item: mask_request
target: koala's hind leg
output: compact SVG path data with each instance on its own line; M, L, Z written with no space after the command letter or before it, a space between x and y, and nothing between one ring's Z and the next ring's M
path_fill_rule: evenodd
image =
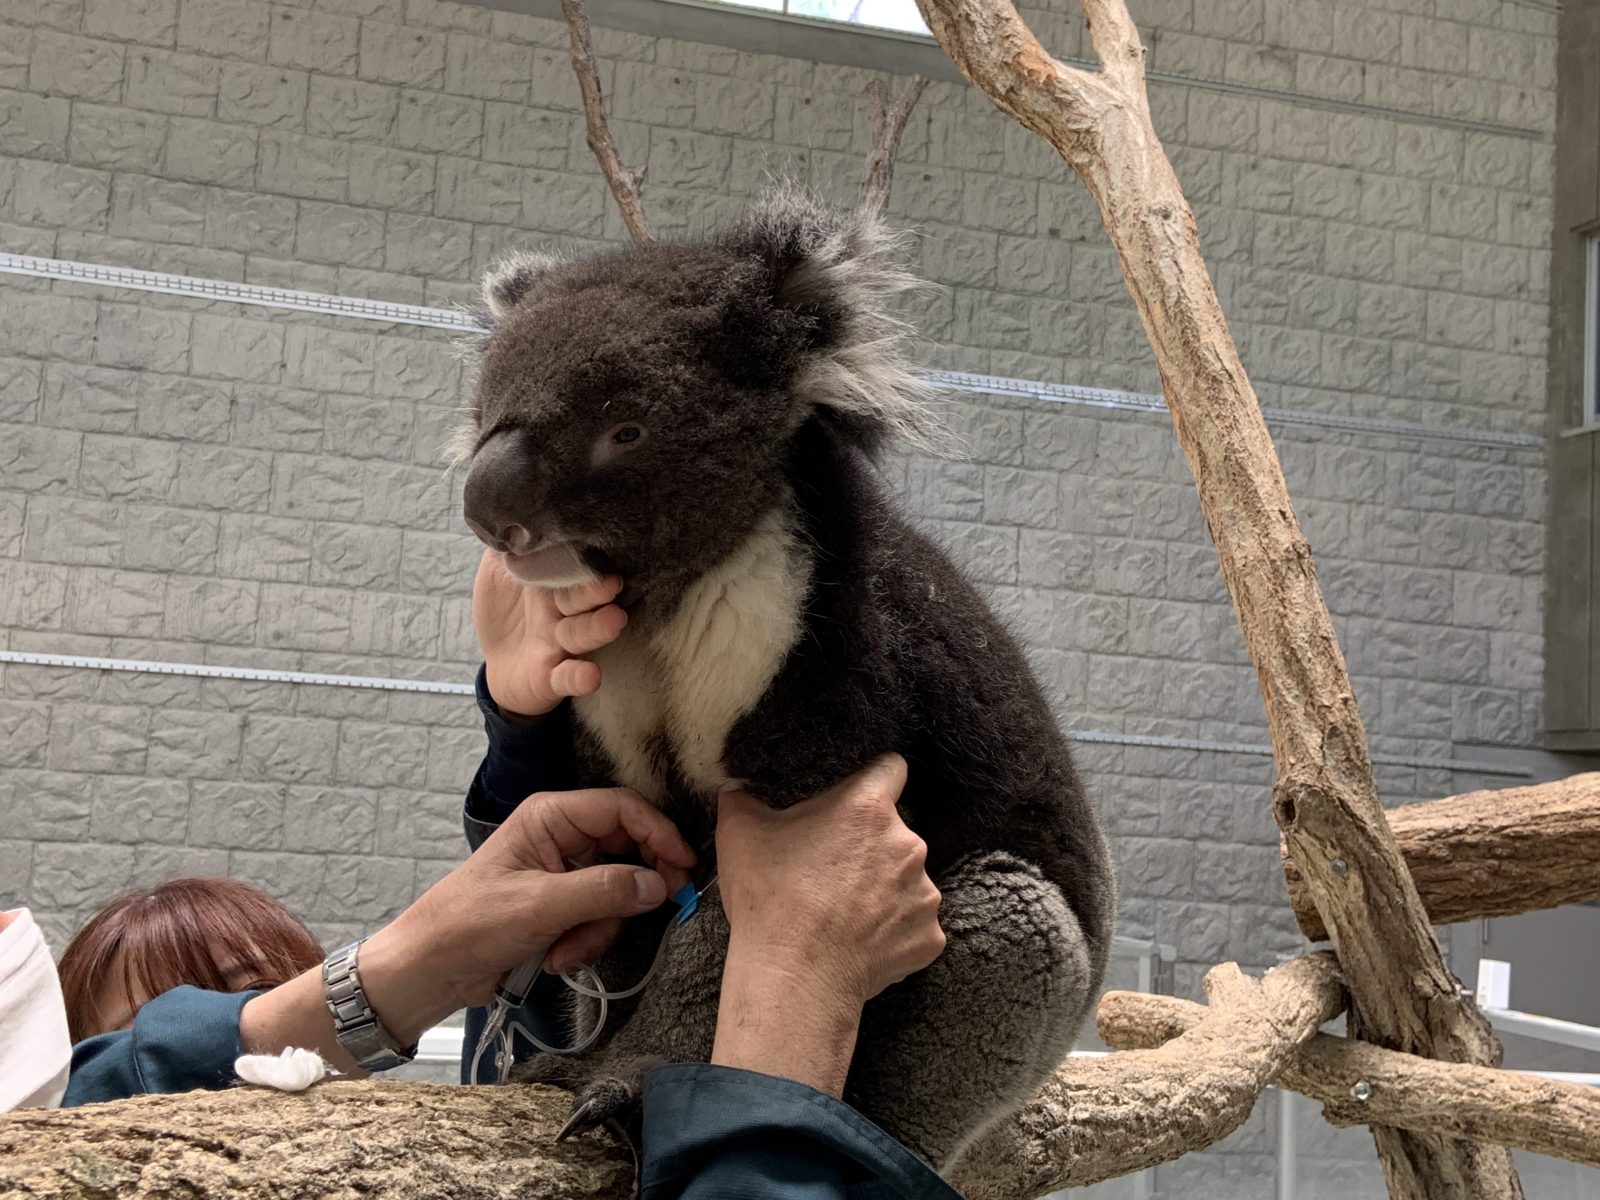
M693 918L672 930L655 975L636 998L627 1002L622 1016L613 1008L615 1028L600 1046L583 1054L548 1064L542 1073L530 1073L525 1077L566 1087L574 1092L572 1132L605 1124L637 1141L643 1075L663 1063L709 1061L714 1041L723 963L727 952L728 925L715 887L705 893ZM610 989L626 988L640 976L604 980Z
M940 920L948 941L944 953L927 969L888 989L867 1006L844 1098L944 1173L987 1127L1025 1102L1065 1058L1091 1004L1100 975L1079 923L1059 891L1031 866L1007 854L993 853L968 861L938 881L942 894Z

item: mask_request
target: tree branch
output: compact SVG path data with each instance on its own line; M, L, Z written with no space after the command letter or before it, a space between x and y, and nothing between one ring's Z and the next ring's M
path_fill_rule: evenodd
M609 128L584 0L561 0L561 7L569 28L572 65L580 85L587 132L587 143L597 160L635 244L647 244L654 240L643 210L640 193L643 171L634 172L623 164Z
M910 81L894 106L890 109L888 86L882 81L874 78L867 86L871 123L870 143L866 159L860 194L860 208L869 215L881 216L888 206L895 162L903 134L913 109L928 85L928 79L918 76Z
M1312 956L1288 965L1257 983L1232 964L1214 967L1205 980L1211 1007L1183 1036L1154 1050L1069 1060L1023 1111L986 1136L958 1162L953 1182L970 1200L1028 1200L1063 1187L1082 1186L1165 1162L1215 1143L1244 1124L1262 1089L1280 1072L1295 1048L1344 1008L1336 968L1327 956Z
M1447 1064L1320 1033L1299 1047L1275 1082L1325 1104L1324 1114L1334 1125L1389 1125L1444 1138L1484 1140L1600 1167L1600 1089L1476 1065ZM1102 1039L1119 1050L1158 1046L1194 1027L1208 1015L1205 1006L1170 997L1116 991L1103 997L1098 1019Z
M369 1081L321 1084L298 1096L254 1089L162 1095L62 1111L27 1110L0 1114L0 1195L55 1200L152 1199L181 1194L193 1200L291 1200L379 1194L389 1200L502 1200L507 1196L619 1200L632 1194L633 1161L620 1144L606 1137L553 1142L571 1104L567 1094L538 1086L468 1088ZM1230 964L1214 968L1205 981L1213 1005L1180 1036L1158 1049L1068 1061L1036 1100L985 1139L959 1163L956 1183L973 1200L1030 1200L1059 1187L1110 1178L1208 1146L1243 1124L1261 1090L1343 1002L1329 957L1313 956L1282 968L1258 983Z
M1536 911L1600 897L1600 771L1533 786L1476 792L1387 810L1387 819L1431 922L1439 924ZM1291 904L1305 937L1316 942L1329 936L1297 865L1285 849L1284 866Z
M503 1200L507 1197L622 1199L632 1195L634 1165L626 1148L605 1134L557 1144L553 1139L570 1110L570 1095L540 1086L474 1087L365 1081L323 1083L295 1096L254 1088L149 1096L67 1110L21 1110L0 1115L0 1196L49 1200L170 1200L175 1196L213 1200L298 1200L374 1196L389 1200Z
M1048 57L1007 0L918 0L919 11L956 64L997 106L1046 139L1081 176L1096 201L1156 358L1174 427L1194 477L1236 614L1264 694L1278 772L1273 810L1315 905L1332 935L1353 997L1352 1033L1384 1046L1455 1061L1497 1063L1500 1047L1487 1023L1449 972L1378 800L1364 729L1346 666L1258 403L1226 324L1201 252L1195 221L1151 121L1135 27L1121 0L1084 0L1091 33L1105 68L1097 74L1070 70ZM1508 1152L1374 1130L1393 1196L1522 1196Z

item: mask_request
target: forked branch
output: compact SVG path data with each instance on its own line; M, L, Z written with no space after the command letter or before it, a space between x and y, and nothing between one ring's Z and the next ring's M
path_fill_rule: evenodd
M1204 980L1211 1005L1185 1034L1156 1050L1069 1060L1026 1109L990 1133L959 1161L953 1183L971 1200L1023 1200L1065 1187L1082 1186L1171 1160L1219 1141L1245 1122L1261 1091L1291 1059L1293 1051L1344 1008L1336 968L1328 956L1313 956L1291 963L1258 983L1230 964L1214 967Z
M1093 195L1153 350L1177 436L1190 466L1239 623L1263 690L1278 773L1273 809L1310 896L1331 934L1352 996L1352 1032L1385 1047L1461 1062L1498 1063L1499 1042L1448 970L1378 800L1366 736L1348 673L1272 443L1204 262L1194 217L1152 124L1137 31L1122 0L1083 0L1101 72L1065 68L1046 53L1007 0L917 0L939 44L994 104L1046 139L1078 173ZM1522 1195L1508 1152L1379 1129L1374 1133L1394 1197L1473 1195L1511 1200Z
M1484 1066L1444 1063L1319 1033L1296 1050L1276 1083L1323 1103L1326 1118L1340 1127L1365 1124L1398 1127L1443 1138L1488 1141L1600 1167L1600 1089ZM1208 1017L1207 1007L1172 997L1114 991L1103 998L1098 1019L1101 1036L1111 1047L1121 1050L1155 1047L1187 1032Z

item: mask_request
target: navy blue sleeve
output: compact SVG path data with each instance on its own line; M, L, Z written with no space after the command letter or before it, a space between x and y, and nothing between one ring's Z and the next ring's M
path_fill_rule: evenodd
M469 844L475 849L528 795L540 791L568 790L576 786L570 706L565 702L534 725L515 725L504 718L488 691L485 670L480 666L476 681L476 695L488 738L488 750L469 788L464 809L464 824Z
M566 701L535 725L516 725L505 720L489 692L484 668L480 666L476 679L476 696L488 739L488 750L469 788L463 810L463 824L469 846L475 851L528 795L541 791L568 790L576 786L570 706ZM568 993L558 978L540 974L526 1004L512 1015L551 1045L563 1045L573 1040L563 1021ZM489 1054L480 1062L478 1079L471 1078L471 1062L488 1010L480 1007L466 1010L461 1076L462 1083L488 1082L495 1077ZM533 1051L520 1037L515 1048L519 1060Z
M652 1070L644 1080L641 1200L943 1200L959 1200L959 1195L919 1158L849 1106L798 1082L746 1071L703 1064L673 1064Z
M219 993L182 985L153 999L139 1009L130 1028L89 1038L73 1046L69 1079L62 1107L67 1107L127 1098L134 1095L225 1088L234 1083L233 1063L240 1053L240 1013L245 1003L260 992Z

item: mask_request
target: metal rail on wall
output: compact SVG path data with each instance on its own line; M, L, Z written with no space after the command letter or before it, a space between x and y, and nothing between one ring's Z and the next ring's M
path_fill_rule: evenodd
M471 683L400 679L204 664L129 659L0 649L0 664L197 677L213 679L469 696L475 693ZM1272 758L1270 745L1106 731L1064 729L1067 740L1083 743L1234 754ZM1442 770L1508 778L1534 778L1534 772L1527 767L1476 760L1376 753L1370 756L1376 765Z
M414 305L34 256L0 253L0 273L120 288L382 322L427 327L462 334L483 333L482 323L467 309ZM952 371L927 371L926 380L943 390L972 394L1006 396L1110 410L1166 416L1165 400L1159 395ZM1422 440L1523 450L1542 449L1544 439L1529 435L1312 412L1263 408L1263 415L1270 424L1411 440Z

